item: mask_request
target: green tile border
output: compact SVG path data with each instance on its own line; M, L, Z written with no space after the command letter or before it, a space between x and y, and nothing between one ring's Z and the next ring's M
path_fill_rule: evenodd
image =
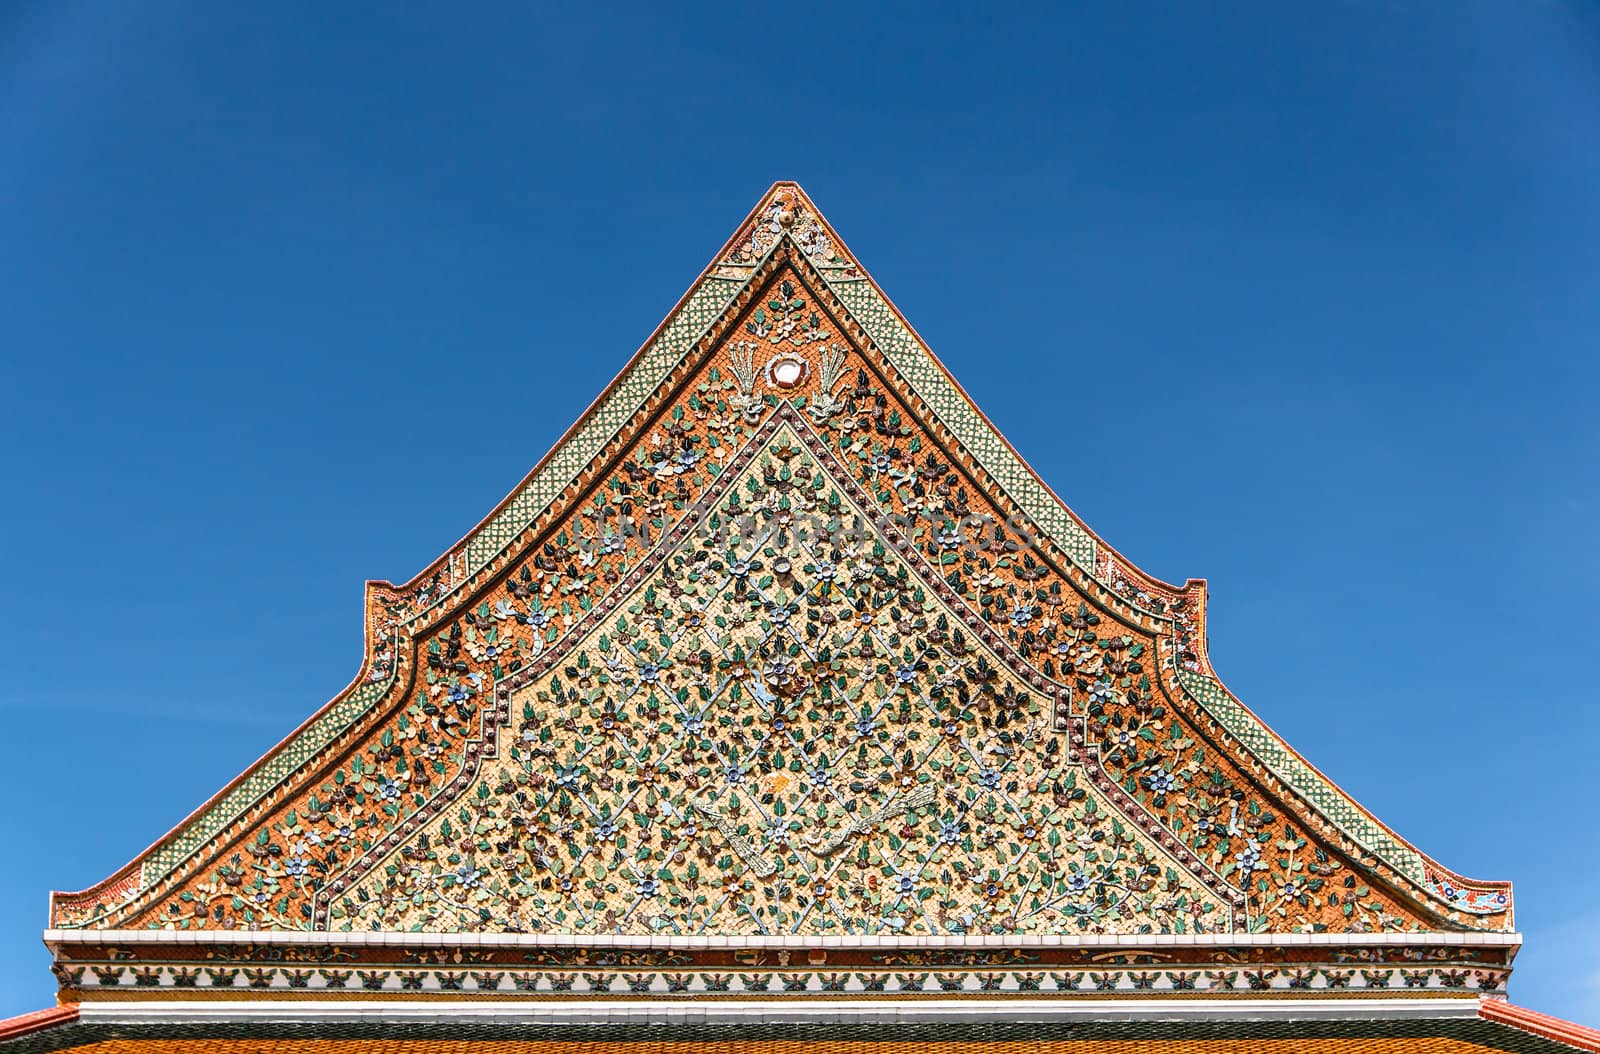
M568 441L561 445L531 479L524 484L502 510L475 532L465 545L466 578L478 572L493 559L555 499L620 430L750 281L708 276L702 278L684 304L646 351L628 368L622 380Z
M866 278L831 280L823 278L878 347L903 374L921 400L926 403L1001 487L1084 572L1094 574L1096 549L1095 539L1047 490L955 386Z
M202 814L183 827L174 838L151 853L141 865L140 892L172 872L207 841L241 815L304 763L333 741L381 699L395 681L395 674L381 681L367 681L337 699L308 726L268 757Z
M621 381L581 426L516 493L504 507L469 538L464 546L469 577L500 553L561 492L604 447L754 277L741 280L705 275L647 350L628 368ZM382 699L396 679L393 673L382 682L365 682L339 697L302 730L141 862L136 896L172 873L191 855L237 819L309 759L325 749ZM453 595L452 589L427 610Z
M705 273L659 335L627 369L620 383L500 510L469 537L463 546L467 579L499 555L598 454L763 268L757 265L743 280ZM1009 496L1084 573L1095 573L1096 540L1049 492L949 379L868 279L824 271L823 280L931 410ZM1277 738L1212 678L1180 669L1179 680L1195 699L1284 782L1344 832L1426 890L1427 886L1421 855L1388 834L1345 795L1281 745ZM302 731L142 862L138 890L142 892L170 873L306 761L329 745L382 698L394 681L394 675L381 682L366 682L339 698ZM793 241L786 234L768 254ZM452 589L425 610L430 610L454 594Z
M1176 672L1183 688L1276 776L1348 836L1420 886L1427 886L1424 866L1420 853L1396 840L1344 794L1283 745L1281 741L1210 676L1180 668Z
M1024 512L1088 574L1095 576L1096 540L1037 479L954 386L867 278L829 279L824 279L866 332L904 374L918 394ZM1338 788L1284 746L1268 728L1210 676L1180 668L1177 672L1182 686L1268 769L1340 830L1437 900L1457 906L1432 889L1421 854L1392 835Z

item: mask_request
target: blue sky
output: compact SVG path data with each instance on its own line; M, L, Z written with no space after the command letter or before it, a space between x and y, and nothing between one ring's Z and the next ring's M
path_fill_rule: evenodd
M249 764L347 682L359 663L361 581L409 578L468 529L535 463L648 334L771 181L797 178L989 416L1092 527L1156 576L1210 579L1212 659L1232 689L1321 768L1423 850L1466 875L1514 880L1526 947L1512 986L1515 1001L1600 1025L1600 839L1592 804L1600 723L1592 680L1600 573L1593 524L1600 509L1600 11L1581 3L1086 5L1048 15L916 5L667 10L436 8L371 19L341 5L101 5L61 1L0 8L0 543L9 564L1 609L0 1016L47 1005L54 989L39 940L49 888L77 889L108 875Z

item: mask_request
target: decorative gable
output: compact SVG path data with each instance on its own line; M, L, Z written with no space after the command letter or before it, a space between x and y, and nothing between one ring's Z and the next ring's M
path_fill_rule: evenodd
M111 881L51 902L63 986L83 992L92 976L67 965L116 931L325 935L393 933L572 941L767 939L980 940L1003 958L1042 940L1056 948L1181 937L1208 949L1195 963L1217 965L1218 937L1272 949L1271 935L1341 936L1342 957L1305 959L1304 986L1350 987L1356 966L1318 972L1327 961L1381 963L1385 986L1410 958L1375 949L1436 945L1421 987L1499 990L1516 940L1457 942L1462 931L1510 931L1510 886L1466 881L1438 867L1339 791L1221 686L1205 658L1205 583L1175 587L1148 578L1100 541L1033 474L915 336L796 186L779 183L603 396L511 496L467 538L408 585L369 584L367 656L357 681L258 765ZM187 967L154 967L158 988ZM1287 938L1264 961L1287 962Z

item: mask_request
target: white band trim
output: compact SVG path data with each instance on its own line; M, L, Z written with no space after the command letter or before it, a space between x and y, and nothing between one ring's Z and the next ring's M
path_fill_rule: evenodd
M1291 934L1139 934L906 936L902 935L736 936L689 936L560 934L276 931L229 931L52 929L44 931L44 942L51 947L77 945L298 945L354 947L542 948L563 947L683 950L696 949L804 949L827 948L913 949L1152 948L1283 947L1480 946L1514 948L1522 945L1521 933L1469 932Z
M550 1002L449 1002L342 1001L329 1003L261 1000L217 1002L177 1001L87 1002L80 1005L80 1020L121 1024L355 1022L417 1022L549 1025L689 1024L704 1023L792 1023L1061 1022L1157 1020L1323 1020L1478 1017L1480 1000L1474 995L1428 999L1278 999L994 1000L774 1001L674 1003L657 1000Z

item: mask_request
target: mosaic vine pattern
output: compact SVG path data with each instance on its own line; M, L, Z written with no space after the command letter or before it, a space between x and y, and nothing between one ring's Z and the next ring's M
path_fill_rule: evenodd
M1129 573L1110 591L1096 577L1094 541L1075 525L1025 472L991 490L981 467L1003 459L996 449L973 462L947 445L975 429L992 436L966 403L936 409L918 400L938 379L912 380L914 342L848 260L815 239L780 267L787 243L778 238L749 272L760 284L731 298L732 279L704 296L739 314L652 422L607 420L594 437L620 427L633 445L615 471L515 561L493 556L548 504L567 499L524 488L492 540L448 559L412 593L395 593L393 649L372 662L371 692L404 699L378 708L354 734L367 744L318 785L273 803L271 814L209 864L125 905L57 900L55 924L322 928L353 911L328 893L347 868L414 834L420 816L454 798L500 721L526 718L494 708L491 688L549 649L569 646L598 600L613 593L781 404L802 411L865 503L878 507L982 628L1000 682L1016 687L1014 708L1041 706L1064 691L1085 732L1081 746L1160 827L1159 838L1181 846L1236 886L1236 924L1254 929L1403 929L1437 924L1364 878L1386 868L1361 865L1294 821L1295 808L1260 796L1252 779L1169 706L1172 688L1192 691L1199 665L1193 633L1202 613L1183 610L1188 598ZM442 603L485 560L502 571L488 599L453 608ZM1440 872L1458 907L1485 915L1507 915L1509 904L1468 888ZM743 839L740 818L692 810L697 830ZM800 359L804 377L789 391L771 370L778 354ZM889 819L930 823L934 801ZM683 340L714 313L703 307L671 340ZM378 906L357 911L393 910L395 892L369 889ZM1178 642L1165 669L1157 668L1163 632ZM617 406L646 399L648 370ZM874 327L869 333L843 320L845 308ZM954 420L959 433L928 431L929 423ZM685 352L661 349L657 372ZM552 482L580 471L564 461ZM828 267L834 287L807 265ZM312 910L320 896L335 917ZM599 920L616 906L600 897ZM867 928L868 914L844 915ZM1016 491L1022 504L997 499ZM1416 878L1404 865L1395 878Z
M803 445L796 429L782 428L741 473L721 481L703 518L611 616L599 622L541 678L511 694L513 735L456 806L429 824L333 910L335 928L390 929L725 933L1186 932L1226 928L1231 911L1099 795L1050 730L1052 706L1008 673L877 533ZM532 597L498 608L501 618L540 622L554 616Z

